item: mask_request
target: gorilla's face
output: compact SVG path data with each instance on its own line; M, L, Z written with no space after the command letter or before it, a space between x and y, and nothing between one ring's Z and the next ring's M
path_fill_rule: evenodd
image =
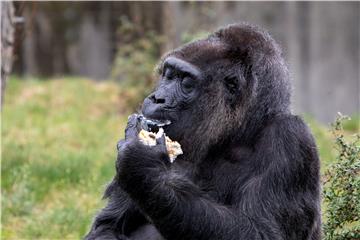
M157 89L145 99L143 104L142 113L147 119L160 120L170 120L172 124L164 126L164 130L169 137L192 149L197 149L192 146L195 141L200 142L204 145L212 139L218 140L220 135L224 135L228 129L234 129L233 125L235 116L237 116L235 108L231 108L231 101L235 103L238 99L241 81L239 72L233 68L233 62L226 56L227 50L221 41L211 41L208 39L204 39L189 43L171 52L164 58L159 67L160 78Z
M164 127L166 133L170 138L179 142L187 151L202 152L192 145L201 145L205 148L230 138L235 131L239 135L246 135L253 136L256 129L260 129L261 123L254 126L253 122L259 123L266 120L268 115L274 115L278 112L288 111L289 105L288 77L281 67L285 66L282 61L280 52L273 43L273 41L265 35L250 29L233 26L208 36L207 38L188 43L170 52L160 64L160 79L157 89L144 100L142 113L146 118L156 120L170 120L171 124Z
M193 114L195 111L194 107L200 92L200 88L203 78L200 70L194 65L173 56L169 56L164 61L160 70L160 80L157 89L144 100L142 111L143 114L146 118L158 120L170 120L172 123L168 126L164 127L168 135L176 138L180 137L179 134L174 134L180 130L175 131L175 129L187 128L189 123L194 118Z

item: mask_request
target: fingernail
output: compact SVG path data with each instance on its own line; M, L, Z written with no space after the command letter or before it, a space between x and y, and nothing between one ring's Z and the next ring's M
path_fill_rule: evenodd
M164 133L164 132L163 128L159 128L159 130L157 134L156 135L156 139L157 139L161 138Z

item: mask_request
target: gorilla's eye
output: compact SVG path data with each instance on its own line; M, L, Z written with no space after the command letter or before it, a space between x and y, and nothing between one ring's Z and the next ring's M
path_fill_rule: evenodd
M164 77L167 79L172 79L174 76L174 70L172 68L168 67L168 69L167 67L164 73Z
M194 87L193 79L191 77L185 76L187 77L184 77L181 83L181 85L183 89L186 93L188 93L192 91Z

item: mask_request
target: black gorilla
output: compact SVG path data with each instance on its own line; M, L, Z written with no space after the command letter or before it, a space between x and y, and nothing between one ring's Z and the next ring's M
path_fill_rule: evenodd
M179 156L174 163L170 165L163 137L152 147L143 145L138 139L139 123L134 115L129 118L125 139L119 142L119 153L116 167L117 173L105 193L105 197L109 198L108 205L98 214L86 239L209 239L213 240L228 239L309 239L314 240L320 238L319 161L314 140L307 127L300 118L291 114L289 76L278 46L268 34L256 27L246 24L234 24L218 30L206 38L185 45L166 55L159 65L160 80L157 89L145 99L142 110L144 116L151 119L171 120L172 124L164 127L166 134L181 144L184 154Z

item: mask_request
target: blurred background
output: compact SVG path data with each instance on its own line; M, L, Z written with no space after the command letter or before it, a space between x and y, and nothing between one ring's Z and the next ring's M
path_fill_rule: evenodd
M205 36L210 32L226 24L244 21L259 25L268 30L282 48L291 73L293 89L293 111L303 116L313 131L319 148L323 173L335 157L329 125L339 112L353 117L344 125L347 134L359 133L360 99L360 82L359 78L360 52L360 2L14 2L9 6L2 3L2 99L2 233L4 239L79 239L85 234L95 213L104 203L100 198L105 185L114 176L115 143L122 136L128 114L136 110L155 84L154 68L161 55L184 43Z

